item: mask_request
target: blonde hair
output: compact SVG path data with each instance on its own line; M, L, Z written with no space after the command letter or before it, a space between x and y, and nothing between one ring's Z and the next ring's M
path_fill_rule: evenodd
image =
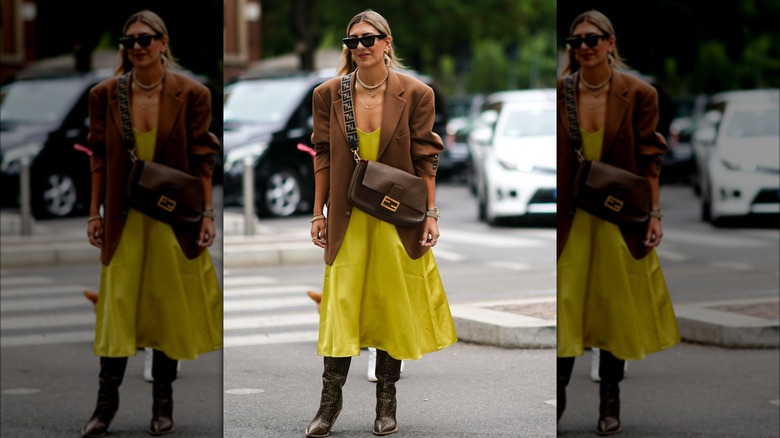
M614 28L610 20L602 13L596 10L589 10L576 17L571 25L569 35L573 34L575 27L584 22L590 23L597 27L604 33L615 36ZM576 59L574 51L571 47L567 45L566 50L565 62L562 71L564 76L577 71L581 67L579 63ZM609 62L613 68L628 69L628 66L618 53L617 45L615 44L612 51L608 55Z
M166 25L158 15L149 10L142 10L129 17L123 26L122 35L125 35L130 25L137 22L143 23L148 26L157 33L165 37L169 37ZM120 75L130 71L133 67L132 63L129 59L126 49L120 45L119 54L119 65L115 71L115 75ZM161 61L164 67L171 68L181 68L172 55L169 43L161 56Z
M348 36L352 27L359 22L365 22L373 27L382 34L387 36L392 37L389 25L386 19L378 13L370 9L367 9L353 17L348 24L346 30ZM352 56L351 50L344 45L339 65L338 72L339 76L352 72L356 69L356 65ZM405 68L395 53L392 43L385 55L385 61L388 67L400 70Z

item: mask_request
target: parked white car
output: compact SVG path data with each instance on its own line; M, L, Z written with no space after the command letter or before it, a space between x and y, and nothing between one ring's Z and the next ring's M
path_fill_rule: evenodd
M479 205L479 217L494 224L498 219L524 217L530 215L553 215L556 210L556 97L554 89L512 91L512 96L480 114L479 127L471 132L469 139L471 151L476 151L476 165L479 169L475 172Z
M780 89L722 92L713 96L708 106L709 110L704 116L706 122L694 133L694 143L697 151L701 151L699 181L702 190L701 203L702 218L718 225L724 218L752 215L780 214Z

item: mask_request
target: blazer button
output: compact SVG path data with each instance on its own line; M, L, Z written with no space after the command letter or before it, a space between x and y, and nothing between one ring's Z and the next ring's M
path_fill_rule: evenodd
M351 215L351 211L346 211L345 214L345 216L350 217Z

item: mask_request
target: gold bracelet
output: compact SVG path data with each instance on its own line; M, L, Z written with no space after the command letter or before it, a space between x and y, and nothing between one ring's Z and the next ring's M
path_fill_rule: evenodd
M319 215L314 215L310 221L312 223L318 220L325 219L326 219L326 216L323 214L317 214Z
M212 218L210 219L214 220L216 219L215 211L213 208L208 208L204 210L202 214L203 214L204 217Z
M93 215L89 217L86 222L89 223L96 220L102 220L102 217L99 215Z

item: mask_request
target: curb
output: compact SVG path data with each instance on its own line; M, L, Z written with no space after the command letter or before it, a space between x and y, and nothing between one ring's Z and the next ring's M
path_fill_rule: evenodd
M509 348L532 349L547 349L556 347L556 321L527 315L520 313L494 310L493 308L507 305L516 306L543 303L556 303L556 297L550 297L498 302L493 302L452 305L451 310L457 336L460 341Z
M778 304L779 298L757 298L751 299L723 301L678 305L674 306L681 338L686 341L732 348L780 348L780 318L768 319L728 311L718 310L717 307L749 304Z

